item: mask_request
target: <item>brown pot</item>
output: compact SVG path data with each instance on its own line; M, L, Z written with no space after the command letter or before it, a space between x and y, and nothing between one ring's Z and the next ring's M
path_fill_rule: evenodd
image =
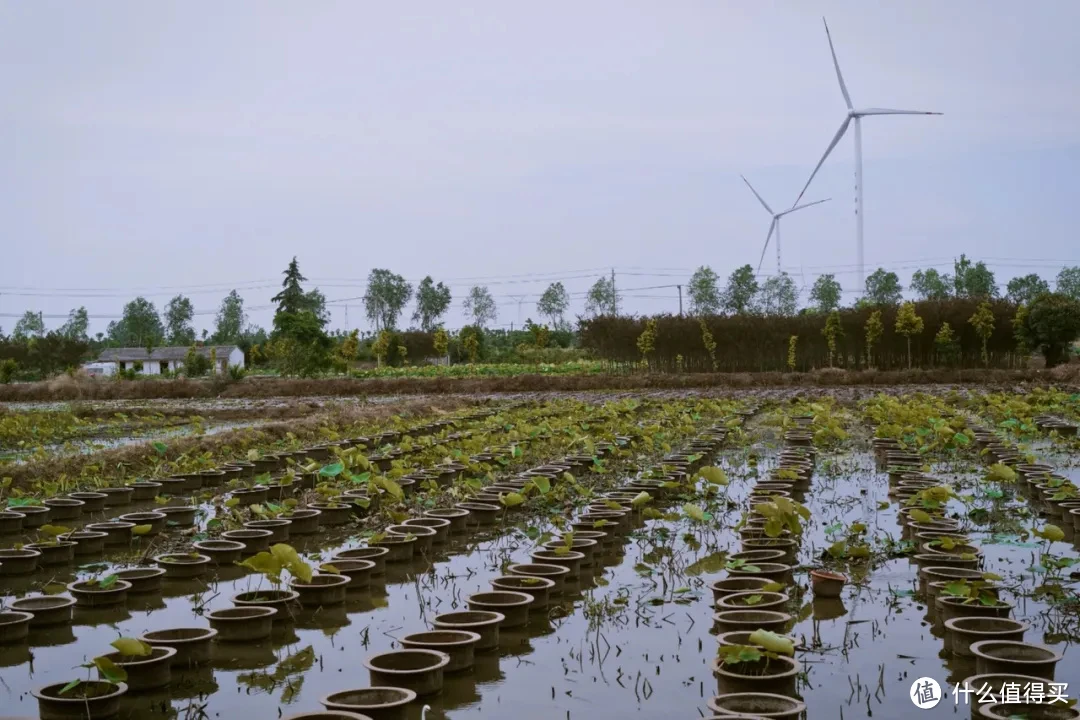
M711 661L711 668L717 681L720 694L731 693L769 693L787 696L795 696L798 675L801 670L800 664L794 659L782 655L775 658L767 658L754 662L745 662L728 665L721 664L719 657Z
M764 610L727 610L714 613L713 618L719 632L748 631L763 629L782 634L791 621L793 616L786 613Z
M714 604L719 611L733 610L768 610L780 612L791 602L789 596L783 593L759 591L754 592L732 593L721 598Z
M385 566L386 558L390 552L389 548L385 547L362 547L339 551L330 562L335 562L339 560L366 560L375 564L370 573L374 576L385 574Z
M165 529L167 517L164 513L152 511L121 514L118 519L125 522L133 522L136 526L145 525L150 525L150 530L148 535L155 535L161 533Z
M1022 641L1029 624L1025 622L1006 618L969 616L953 618L945 621L946 645L953 654L966 657L974 657L970 647L973 643L983 640L1001 640Z
M24 549L0 549L0 577L6 576L27 575L34 573L38 566L42 554L39 550L23 548Z
M297 508L288 513L282 514L282 518L289 519L292 523L289 530L290 536L295 535L309 535L318 533L320 525L321 511L310 507L308 508Z
M118 578L129 583L128 594L134 594L160 592L163 587L166 571L159 567L147 567L145 568L133 568L115 572Z
M458 630L434 630L407 635L401 639L401 644L407 649L426 649L439 651L449 656L449 663L444 667L444 672L456 672L471 669L474 662L474 651L482 636L475 632Z
M469 610L495 612L502 614L504 618L501 624L501 629L506 629L528 625L528 614L533 601L532 596L524 592L504 591L474 593L466 599Z
M0 645L9 645L25 641L29 633L30 623L34 616L30 613L17 611L0 611Z
M223 532L221 536L223 539L241 543L244 545L244 554L253 555L260 552L269 551L273 535L273 531L262 529L243 529Z
M806 711L806 705L798 699L769 692L749 692L745 693L728 693L708 698L707 707L718 716L725 717L737 716L766 718L770 720L800 720Z
M298 600L302 607L311 608L340 605L344 603L347 595L347 587L350 583L350 579L346 576L333 574L316 574L307 582L300 582L295 579L290 583L290 587L299 594Z
M104 655L126 672L127 677L125 681L130 692L136 692L152 690L168 686L171 681L171 668L173 659L177 652L175 648L161 646L151 648L151 655L144 657L127 656L118 652L108 653Z
M372 573L376 563L368 560L354 560L338 559L328 563L324 563L319 566L320 573L330 574L343 576L348 578L347 590L357 590L369 587Z
M30 628L47 627L72 624L73 608L77 602L73 598L58 596L39 596L15 600L8 603L8 609L31 614Z
M499 628L505 617L501 612L479 611L457 611L436 616L433 622L434 628L469 631L481 635L474 649L481 651L497 648L499 643Z
M110 607L125 604L127 593L131 586L129 582L117 579L109 587L102 589L98 583L90 581L79 581L68 584L67 589L75 598L77 607Z
M565 580L570 574L570 569L565 566L541 563L526 563L507 566L507 572L516 576L535 577L549 580L553 583L549 590L549 597L562 594Z
M411 690L419 696L431 695L440 692L443 686L443 673L450 660L449 655L439 651L424 649L410 649L385 652L367 657L363 662L368 669L372 686L382 686L399 687Z
M272 532L268 540L271 545L280 543L284 543L289 540L292 522L287 519L270 519L266 520L258 520L246 522L243 526L247 529L266 530Z
M1055 665L1064 657L1062 653L1045 646L1021 642L1004 640L983 640L971 644L970 649L976 660L976 672L980 674L997 673L1016 673L1054 680Z
M105 720L119 715L121 697L127 692L128 686L124 683L113 683L106 681L84 681L77 687L62 696L61 692L68 683L62 682L40 688L31 692L38 702L38 715L40 720L72 720L76 718L85 718L89 720ZM93 694L87 696L88 691Z
M218 634L216 630L208 628L176 628L171 629L148 632L140 636L139 639L153 646L170 647L177 651L171 661L172 667L178 667L182 668L202 666L209 662L211 642Z
M568 568L569 572L567 578L575 578L579 577L581 569L581 563L584 558L584 554L580 552L572 551L564 553L560 553L554 550L543 548L530 551L530 556L535 564L549 564L562 566Z
M530 576L511 575L497 578L490 581L494 591L507 591L526 594L532 597L532 602L529 606L529 611L546 611L549 601L550 592L555 585L554 581L542 577Z
M471 512L464 508L456 507L454 508L437 508L428 510L423 513L424 517L438 519L447 519L450 523L450 533L460 533L465 532L467 520Z
M713 593L714 601L718 601L724 597L735 593L763 591L765 587L775 584L773 580L764 577L748 576L741 577L730 577L714 581L708 585Z
M371 720L405 720L408 716L408 706L417 699L417 693L404 688L391 687L371 687L341 691L324 697L319 701L328 709L356 713Z
M212 628L217 631L219 640L226 642L252 642L267 639L271 634L274 618L278 613L278 609L272 607L256 606L244 606L217 610L206 614Z
M242 557L246 552L246 545L241 542L229 540L206 540L193 543L193 548L210 559L214 565L231 565L240 561Z
M822 569L815 569L810 571L813 592L816 597L827 598L838 598L842 593L844 585L847 583L847 577L843 574Z
M211 561L209 557L196 553L183 555L179 554L167 554L154 557L155 563L166 571L166 578L196 578L204 576Z

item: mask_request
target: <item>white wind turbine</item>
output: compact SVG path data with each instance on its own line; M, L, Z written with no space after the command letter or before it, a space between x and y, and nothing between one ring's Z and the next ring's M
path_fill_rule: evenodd
M847 114L797 199L796 204L809 187L817 172L844 135L850 125L854 125L855 171L855 198L857 263L860 292L863 288L864 280L863 197L861 117L876 115L942 115L937 112L878 108L855 109L853 105L839 66L827 24L823 18L830 49L840 88L848 109Z
M774 212L744 176L740 176L772 218L757 270L760 274L761 266L770 240L775 229L776 239L777 271L778 275L782 272L781 257L780 228L780 218L801 209L828 201L830 198L800 205L796 205L779 213Z

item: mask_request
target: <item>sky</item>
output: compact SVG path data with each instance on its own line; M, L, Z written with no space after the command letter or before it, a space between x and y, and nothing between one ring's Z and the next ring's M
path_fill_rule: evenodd
M281 272L295 254L303 273L333 301L331 328L369 329L360 299L370 269L387 268L415 282L429 274L453 287L450 327L463 323L462 301L472 284L487 285L499 305L498 326L521 326L548 282L560 278L574 298L571 313L582 313L586 288L614 268L627 313L677 312L677 289L702 264L725 277L738 266L758 263L770 218L739 178L744 175L776 210L791 205L846 113L821 20L826 17L854 105L940 111L943 116L871 117L863 122L866 263L895 270L904 283L919 266L949 270L959 254L987 261L1002 286L1010 277L1037 271L1051 281L1063 264L1080 264L1075 232L1080 211L1080 94L1078 90L1080 4L1061 0L1029 4L991 0L912 0L899 4L832 0L515 2L209 1L1 0L0 10L0 259L0 326L9 332L24 310L42 311L51 328L73 307L87 306L97 332L137 294L161 307L178 291L194 300L197 327L212 329L214 310L231 287L243 294L252 321L268 327ZM834 272L849 299L856 298L852 139L849 134L832 153L803 200L832 199L783 220L783 268L807 291L820 273ZM761 275L777 272L774 250L769 247Z

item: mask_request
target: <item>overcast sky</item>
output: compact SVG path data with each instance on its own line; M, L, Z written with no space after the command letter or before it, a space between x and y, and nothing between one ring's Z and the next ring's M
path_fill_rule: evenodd
M1064 0L1024 3L990 0L675 2L612 0L525 2L196 2L0 1L0 233L0 313L61 313L85 304L98 331L139 291L161 306L180 288L193 299L203 328L229 287L239 287L249 306L265 308L291 256L330 299L360 297L369 269L384 266L416 282L427 273L454 286L453 327L471 278L484 277L500 305L498 324L521 323L550 279L561 276L570 292L583 292L603 268L615 267L620 288L683 284L694 267L707 263L724 277L739 264L757 264L770 218L738 178L743 173L775 208L790 206L845 114L821 20L826 15L855 105L937 110L942 117L871 117L864 122L866 263L896 269L905 283L916 266L948 268L957 254L987 259L1001 281L1036 270L1051 280L1063 261L1080 264L1076 167L1080 167L1079 3ZM854 290L853 150L850 135L835 151L805 197L833 199L784 220L784 266L806 288L820 272L835 272L847 291ZM627 311L677 311L675 288L628 291ZM367 329L360 303L348 302L348 326ZM344 327L346 302L334 305L333 327ZM272 312L252 309L252 320L268 326ZM762 272L776 272L772 248ZM16 319L0 316L6 332Z

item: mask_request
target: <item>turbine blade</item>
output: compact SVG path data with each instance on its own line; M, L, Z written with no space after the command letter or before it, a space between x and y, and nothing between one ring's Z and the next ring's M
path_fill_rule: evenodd
M878 108L870 108L856 111L856 114L861 116L864 115L943 115L943 113L930 111L902 110L898 109Z
M755 196L766 210L771 214L775 214L771 208L757 192L748 181L744 176L740 176L744 182L751 190Z
M824 24L836 73L841 90L846 103L849 110L853 109L853 105L839 66L837 58L829 30L824 18L823 19Z
M851 117L849 114L844 120L822 157L811 174L806 184L798 196L793 206L797 205L808 188L819 170L832 151L839 142L845 133L851 121Z
M804 204L795 206L779 214L781 215L786 215L799 210L829 201L832 198L827 198L822 200L811 202Z
M763 248L761 256L759 260L759 264L757 268L757 272L760 273L761 267L772 235L778 222L778 218L774 216L769 228L765 244Z

